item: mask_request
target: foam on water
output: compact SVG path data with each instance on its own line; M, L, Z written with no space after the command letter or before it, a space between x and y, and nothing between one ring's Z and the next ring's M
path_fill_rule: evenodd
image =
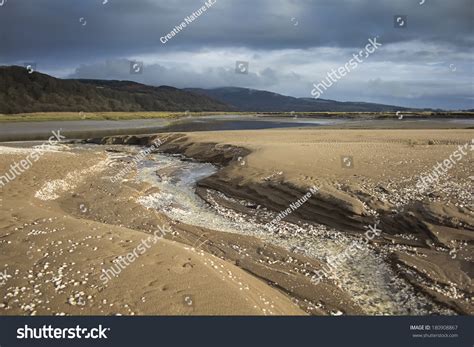
M242 214L220 205L208 194L208 203L202 200L195 192L196 182L215 173L217 169L210 164L183 161L178 157L159 155L153 155L152 160L144 161L138 165L138 180L146 181L159 188L160 192L139 198L139 202L148 208L155 208L166 214L169 218L188 224L226 232L255 236L267 242L325 262L328 258L339 255L358 239L322 225L307 224L297 225L281 221L277 226L278 233L258 221L256 217ZM443 314L452 314L453 312L442 308L421 294L417 294L410 285L396 275L382 255L376 252L371 247L364 244L363 249L358 251L336 267L331 267L330 278L336 282L342 290L348 292L367 314L404 314L417 315L438 313ZM271 218L275 213L262 209L258 212ZM223 198L235 201L221 193L217 193Z

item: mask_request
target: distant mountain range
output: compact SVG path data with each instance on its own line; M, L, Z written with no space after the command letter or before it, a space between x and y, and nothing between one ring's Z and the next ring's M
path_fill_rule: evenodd
M297 98L269 92L244 88L228 87L209 89L188 88L182 89L166 86L155 87L129 81L73 79L59 79L38 72L28 73L25 68L14 66L8 67L2 66L0 70L0 113L6 114L40 112L129 112L152 111L174 111L183 112L187 110L195 112L201 111L212 112L236 111L249 112L379 112L385 111L390 112L407 109L402 107L362 102L341 102L330 100L307 98Z
M198 94L207 96L213 99L232 106L240 111L273 112L371 112L392 112L400 110L407 110L407 108L396 106L362 102L340 102L332 100L308 98L297 98L266 91L234 87L223 87L221 88L209 89L189 88L185 90Z

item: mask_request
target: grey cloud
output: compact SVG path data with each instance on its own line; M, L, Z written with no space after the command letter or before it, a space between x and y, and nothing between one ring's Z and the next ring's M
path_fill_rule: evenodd
M430 0L421 6L414 0L382 1L357 0L320 1L262 0L258 1L242 0L216 0L216 4L199 19L163 47L158 38L168 33L188 15L202 5L205 1L177 0L141 0L137 1L119 0L110 0L108 4L102 5L100 0L71 1L55 0L17 0L8 2L6 6L0 9L0 30L9 33L3 37L1 58L8 59L24 56L50 57L58 54L71 61L75 56L87 60L89 55L105 57L113 55L169 48L213 46L243 46L256 49L302 48L329 45L340 47L357 47L369 37L379 35L388 43L417 39L436 42L449 42L461 47L471 47L473 42L472 19L472 1L466 0L445 1L441 0ZM397 14L408 14L408 29L393 29L393 16ZM84 27L78 22L82 16L88 21ZM292 17L298 18L299 26L293 26Z
M10 0L0 10L0 64L20 64L26 61L36 61L39 70L63 77L69 75L75 77L131 79L155 85L169 84L178 87L214 87L230 85L265 89L297 96L309 96L312 82L316 81L331 67L336 67L364 45L369 37L379 36L384 48L372 56L367 63L328 92L332 98L344 100L352 99L390 103L428 103L420 106L472 107L472 98L467 97L472 90L472 77L459 73L472 71L473 39L473 0L427 0L423 6L416 0L217 0L215 5L166 44L160 43L160 37L167 34L187 16L204 4L204 0L110 0L103 6L101 0L66 1L62 0ZM146 60L146 72L140 76L130 76L128 59ZM237 59L249 60L251 64L250 74L244 76L233 73L233 65ZM393 25L393 15L408 15L407 29L396 29ZM423 88L423 93L413 93L414 84L417 79L428 83L418 83L417 88ZM457 91L456 95L441 92L443 85ZM448 68L453 63L458 69L458 75L451 73ZM202 51L207 49L211 63L207 63ZM82 16L88 23L84 26L78 21ZM439 83L439 75L444 79Z
M300 76L296 74L290 75L279 73L271 68L267 68L258 73L250 71L249 74L236 74L234 67L208 67L200 72L185 69L175 68L168 68L158 64L145 64L143 70L143 74L130 74L130 60L121 59L119 60L109 60L103 63L88 65L82 65L76 69L74 73L67 77L71 78L132 80L136 82L152 85L169 85L181 88L193 87L212 88L224 86L250 87L253 88L273 88L284 80L300 80Z

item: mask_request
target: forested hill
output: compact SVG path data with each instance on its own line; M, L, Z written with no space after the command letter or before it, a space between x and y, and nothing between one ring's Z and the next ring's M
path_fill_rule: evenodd
M0 113L7 114L37 112L91 112L164 111L231 111L235 109L221 102L213 100L209 97L167 86L153 87L129 81L75 80L62 80L37 72L29 73L25 68L16 66L7 67L3 66L0 69Z

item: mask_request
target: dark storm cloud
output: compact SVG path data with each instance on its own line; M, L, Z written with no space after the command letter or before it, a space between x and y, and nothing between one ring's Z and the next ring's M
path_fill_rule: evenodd
M426 0L425 5L419 5L418 0L377 1L373 0L332 0L328 1L304 0L238 0L217 0L212 9L166 45L171 48L183 46L242 46L261 49L302 48L329 45L341 47L357 47L370 36L382 36L386 43L416 39L454 44L460 48L472 46L472 0ZM13 59L20 56L45 56L64 55L68 58L144 52L152 49L165 48L159 39L187 16L201 6L204 1L186 0L137 0L110 0L104 6L101 0L35 0L9 0L0 10L0 30L5 34L1 58ZM408 15L408 29L393 30L393 17L396 13ZM87 26L81 26L80 17L87 21ZM293 27L292 17L298 21L298 27Z
M0 9L0 64L19 64L26 61L36 61L40 70L60 76L132 79L152 84L167 84L179 86L207 87L231 85L265 88L298 96L308 96L312 84L325 72L329 62L343 63L354 52L364 46L368 38L378 36L385 46L365 66L365 76L350 77L333 90L339 92L334 99L355 98L357 90L350 87L379 79L387 91L390 85L404 83L396 76L403 75L409 70L414 74L427 63L442 63L441 70L448 84L454 84L459 77L444 71L451 63L472 72L473 22L473 0L426 0L421 6L418 0L217 0L214 5L166 44L160 43L160 38L168 33L186 17L203 5L205 0L110 0L105 4L100 0L8 0ZM142 76L129 76L125 59L143 59L148 65L147 73ZM245 79L234 74L232 64L238 59L251 61L253 71ZM406 97L405 104L436 100L429 85L418 86L425 89L429 99ZM394 29L393 15L408 15L408 26L404 29ZM370 98L390 102L390 96L378 94L374 89ZM413 88L414 77L406 79L408 89ZM425 81L433 70L418 78ZM463 107L473 101L463 97ZM386 68L382 69L376 64L384 62ZM470 94L464 89L462 96Z

